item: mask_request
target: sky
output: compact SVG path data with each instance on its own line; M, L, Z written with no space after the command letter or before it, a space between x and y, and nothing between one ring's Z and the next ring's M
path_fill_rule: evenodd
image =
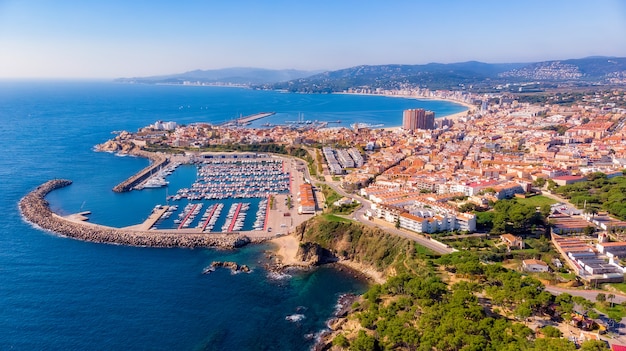
M236 67L253 67L273 69L333 70L362 65L448 63L474 60L491 63L530 62L598 56L626 56L626 0L578 0L472 1L450 0L425 1L409 0L380 1L368 0L261 0L238 1L186 0L173 1L157 0L0 0L0 78L103 78L136 77L178 73L199 69L214 69Z

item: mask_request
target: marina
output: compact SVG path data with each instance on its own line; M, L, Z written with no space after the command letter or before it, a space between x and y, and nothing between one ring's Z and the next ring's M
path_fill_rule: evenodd
M271 198L279 195L288 196L292 185L292 177L284 160L266 155L258 155L253 158L220 157L210 158L191 164L172 163L158 172L146 182L167 183L167 188L144 186L141 189L160 192L165 190L166 204L155 206L143 226L155 230L172 230L184 232L215 233L228 233L244 231L262 232L268 229ZM167 194L175 190L174 196Z
M232 198L264 198L271 194L281 194L289 192L291 184L290 174L284 171L283 161L268 158L261 160L216 159L204 161L198 168L196 181L188 188L180 189L168 199L175 200L187 199L192 200L212 200Z

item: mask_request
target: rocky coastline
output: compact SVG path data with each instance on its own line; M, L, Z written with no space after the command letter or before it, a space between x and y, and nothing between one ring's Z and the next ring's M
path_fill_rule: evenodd
M210 266L204 269L203 274L208 274L214 271L218 268L223 268L230 269L232 273L237 273L241 272L246 273L250 273L251 269L246 264L240 265L236 262L228 261L213 261Z
M230 234L190 234L170 233L159 231L138 231L72 221L52 212L45 197L51 191L71 185L72 180L56 179L42 184L22 198L19 203L19 209L25 220L46 230L68 237L91 242L117 244L132 246L155 247L179 247L186 248L207 247L231 249L243 246L251 242L251 239L246 236Z

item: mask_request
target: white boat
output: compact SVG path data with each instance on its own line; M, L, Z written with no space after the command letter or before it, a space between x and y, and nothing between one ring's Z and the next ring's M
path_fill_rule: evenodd
M149 179L143 184L143 188L157 188L165 186L169 184L170 183L164 180L166 179L159 177L154 177Z

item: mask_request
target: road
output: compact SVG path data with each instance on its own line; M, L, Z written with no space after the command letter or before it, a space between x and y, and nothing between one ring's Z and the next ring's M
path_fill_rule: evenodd
M363 198L347 193L337 185L331 182L319 181L319 183L322 183L330 187L335 191L342 196L356 200L362 204L353 214L348 217L362 224L379 228L388 232L413 241L439 254L448 254L453 252L454 250L446 245L430 239L418 233L411 232L406 230L398 229L391 223L378 220L371 221L365 216L365 212L371 207L371 202Z
M604 290L584 290L558 287L554 286L546 286L545 290L550 292L556 295L563 293L568 293L573 296L580 296L585 298L590 301L595 302L596 298L599 293L603 293L606 295L611 294L611 293L615 295L613 302L618 304L626 301L626 295L624 295L617 293L608 292Z

